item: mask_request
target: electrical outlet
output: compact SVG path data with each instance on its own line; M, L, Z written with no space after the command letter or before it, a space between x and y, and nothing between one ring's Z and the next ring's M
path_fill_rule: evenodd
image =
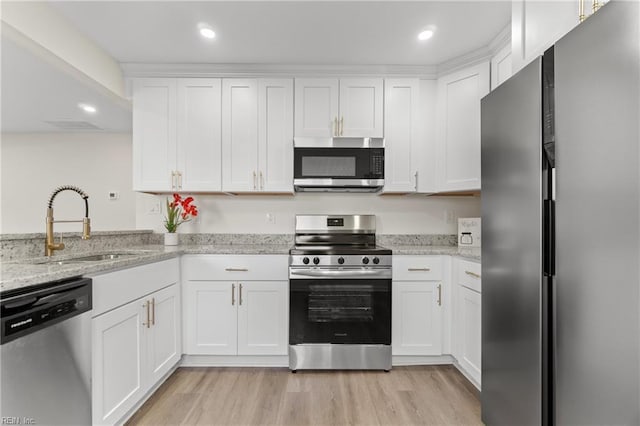
M157 215L161 213L161 207L160 202L155 201L147 203L147 214L150 215Z
M266 216L266 222L269 224L274 224L276 223L276 219L275 214L271 213L267 213Z
M110 191L109 190L108 195L109 200L115 200L119 199L119 192L117 191Z
M446 210L444 214L445 222L447 224L453 224L455 221L455 212L450 210Z

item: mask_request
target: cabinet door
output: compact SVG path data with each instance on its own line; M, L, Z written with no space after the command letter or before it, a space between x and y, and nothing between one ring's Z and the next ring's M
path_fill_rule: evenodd
M259 147L258 151L259 165L259 182L260 190L272 192L293 192L293 79L261 79L259 83L259 108L258 112L259 128Z
M481 382L481 294L470 289L464 286L458 286L459 296L458 306L459 310L458 323L458 353L456 357L461 367L473 378L480 384Z
M148 369L150 386L158 382L179 360L181 356L181 315L179 286L175 284L150 295L144 300L151 300L151 326L148 330Z
M221 79L193 78L193 79L178 79L177 96L178 101L177 114L177 169L180 174L178 179L179 189L186 191L221 191Z
M509 78L512 74L512 67L511 46L507 45L496 54L491 60L491 90L493 90Z
M207 281L188 281L183 284L184 310L184 353L189 354L222 355L235 355L237 351L237 284L229 282Z
M144 370L146 366L146 343L144 331L146 326L146 315L140 299L92 319L92 357L93 361L92 370L92 410L93 424L114 424L131 409L144 394Z
M442 355L442 323L441 288L441 283L428 281L420 282L410 282L394 281L392 288L392 354L397 355Z
M253 281L239 283L238 312L238 355L286 355L288 346L288 281Z
M341 136L350 137L383 137L383 80L375 78L355 78L351 79L340 79L340 85L339 108L340 118Z
M385 84L385 106L384 110L385 122L385 181L384 192L417 192L418 167L420 159L418 154L419 142L418 138L419 122L418 116L419 108L419 79L386 79Z
M257 79L224 79L222 93L223 104L222 111L222 187L223 191L246 192L258 191L258 90Z
M489 61L457 72L439 79L438 86L439 117L438 156L437 171L439 183L439 192L453 191L480 190L480 99L489 92L490 79Z
M338 105L339 87L337 79L295 79L295 137L324 137L329 138L334 136L336 131L335 121L338 119Z
M136 79L133 83L133 175L133 189L137 191L171 191L175 189L172 173L175 169L176 145L176 79L150 79Z

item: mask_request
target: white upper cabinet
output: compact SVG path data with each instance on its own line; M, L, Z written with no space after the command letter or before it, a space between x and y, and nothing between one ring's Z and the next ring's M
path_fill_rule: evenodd
M493 90L509 78L512 74L512 63L511 46L507 45L493 56L491 60L491 90Z
M222 190L232 192L293 192L293 85L291 79L224 79L222 91L223 106L222 111Z
M177 160L178 182L180 189L191 191L219 191L221 187L221 173L220 169L221 155L221 79L194 78L178 80Z
M169 191L174 189L175 182L176 124L176 89L177 83L175 79L138 79L133 82L133 166L134 171L133 182L133 189L139 191Z
M350 78L346 79L341 79L339 83L340 88L339 105L339 136L352 137L383 137L383 80L376 78Z
M518 71L547 49L579 23L578 1L570 0L541 1L537 0L514 0L512 4L512 50L513 74ZM591 14L591 2L585 0L585 15Z
M481 183L480 164L480 99L489 93L490 83L490 65L488 61L478 65L472 66L442 77L438 81L438 115L437 160L436 170L438 192L475 191L480 190Z
M337 79L295 79L295 136L302 137L331 137L335 135L337 131L338 106L339 84Z
M222 151L223 191L258 191L258 83L256 79L224 79L223 84L222 137L223 142Z
M295 80L295 137L323 137L328 138L336 136L353 137L383 137L383 80L378 78L313 79L304 78Z
M385 131L385 181L384 192L418 192L418 177L420 165L419 116L419 95L420 91L418 79L406 78L402 79L385 79L384 111Z
M258 106L259 136L258 156L259 182L261 190L272 192L292 192L293 168L293 81L289 79L259 79Z
M220 163L220 104L221 100L220 79L171 79L150 78L133 80L133 146L134 190L154 192L185 191L217 191L221 190Z

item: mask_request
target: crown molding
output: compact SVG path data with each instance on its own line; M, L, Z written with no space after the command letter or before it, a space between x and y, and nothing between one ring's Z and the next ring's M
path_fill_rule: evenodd
M482 62L489 60L493 55L492 51L486 46L475 50L466 54L454 58L439 65L437 75L440 77L451 73L467 67L476 65Z
M129 78L142 77L276 77L343 77L347 76L370 77L410 77L428 79L433 79L437 77L437 67L426 65L324 65L296 64L267 64L229 63L225 64L201 63L120 63L121 67L125 76Z
M511 22L506 26L504 27L488 45L488 48L495 54L511 43L511 33L512 31Z

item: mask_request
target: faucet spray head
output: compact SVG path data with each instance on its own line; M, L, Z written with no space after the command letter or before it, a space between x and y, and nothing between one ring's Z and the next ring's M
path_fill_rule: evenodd
M90 220L88 217L84 217L86 218L83 218L83 230L82 239L85 240L90 239L90 230L91 232L90 224Z

